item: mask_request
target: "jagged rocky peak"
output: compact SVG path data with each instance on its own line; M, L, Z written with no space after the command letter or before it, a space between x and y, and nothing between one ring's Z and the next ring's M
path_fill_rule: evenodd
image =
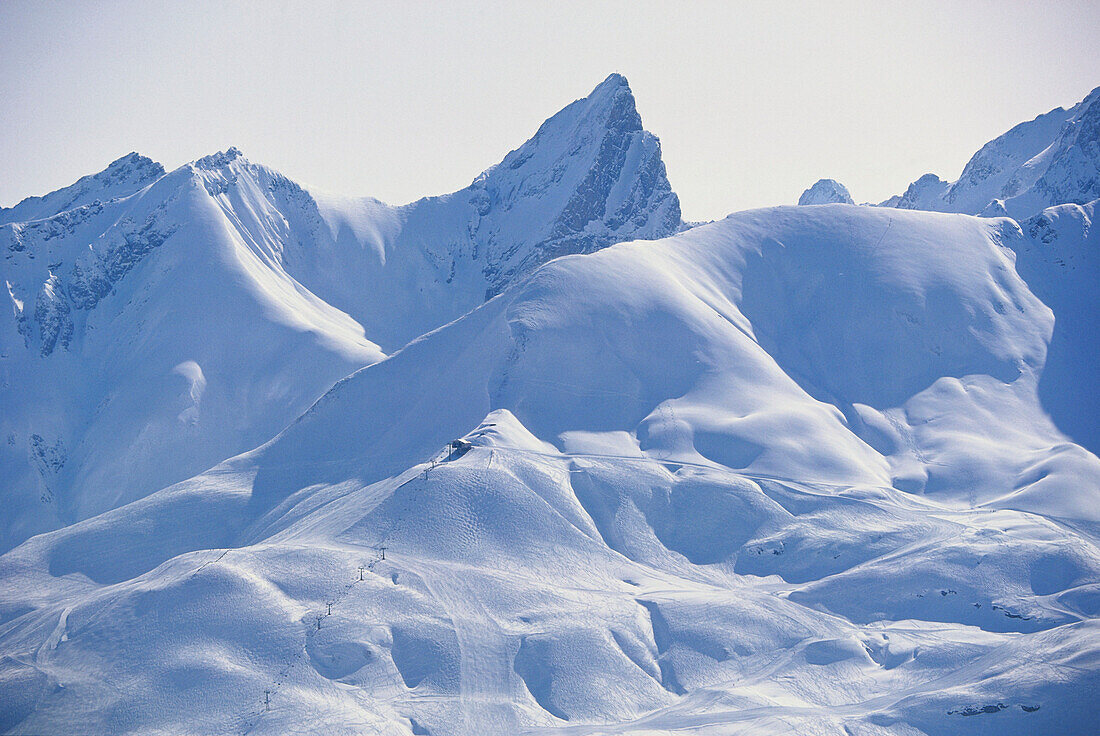
M1042 175L1036 182L1033 188L1044 205L1054 205L1068 203L1083 204L1100 198L1100 86L1070 111L1071 115L1063 125L1055 144L1055 151Z
M533 137L476 180L505 206L518 198L540 198L544 194L562 209L555 235L582 231L589 222L603 219L609 230L617 230L630 221L638 229L650 221L654 204L662 204L659 220L673 219L679 226L679 203L668 182L657 137L644 130L627 79L619 74L612 74L584 98L574 102L547 120Z
M630 134L643 132L642 122L627 80L621 74L612 74L595 88L591 94L570 104L544 122L534 136L517 149L508 154L499 166L489 170L486 174L524 168L528 171L542 169L552 160L559 160L565 156L592 155L592 144L601 144L608 139L622 144ZM572 146L562 145L570 142L576 144Z
M234 146L230 146L227 150L214 153L198 159L193 163L194 167L201 169L215 169L224 167L239 159L246 163L247 161L240 150Z
M977 213L997 199L1002 200L1019 192L1023 183L1017 171L1047 148L1070 116L1070 112L1062 108L1057 108L1032 120L1018 124L1002 135L988 142L970 158L957 181L953 183L944 198L947 207L956 211Z
M114 161L102 172L93 176L93 178L105 184L127 182L146 183L166 173L161 164L136 152L130 153Z
M622 240L659 238L673 234L682 227L679 199L668 181L658 138L644 129L627 78L613 73L586 97L572 103L546 121L533 137L475 180L470 200L484 220L478 224L479 231L487 228L493 240L505 238L517 246L505 258L510 262L490 264L486 271L491 296L521 273L553 258L568 254L590 252ZM500 213L512 211L507 226ZM525 215L515 218L518 209Z
M73 184L45 195L29 197L10 208L0 208L0 224L43 219L80 206L92 204L97 201L103 202L131 195L147 186L165 174L163 167L151 159L132 151L108 165L102 172L80 178Z
M844 185L832 179L820 179L811 187L803 192L798 201L798 205L814 205L839 203L844 204L854 204L852 197Z
M232 147L200 158L185 166L193 178L202 185L211 197L234 192L235 196L225 205L234 210L234 219L240 222L247 221L262 229L265 211L275 217L276 222L301 216L303 208L309 211L310 216L316 218L316 205L301 186L278 171L251 161L237 147ZM288 233L268 234L278 240ZM248 183L242 187L241 181Z
M3 277L14 307L15 326L27 349L34 349L44 357L68 348L83 320L78 312L92 309L142 257L169 237L179 225L166 220L164 194L154 192L150 202L142 198L159 183L170 183L161 165L136 153L129 153L96 174L83 177L74 184L41 197L28 198L15 207L0 213L7 222L0 222L0 247L7 246Z
M202 181L212 196L226 191L228 187L236 183L238 175L242 172L250 170L254 167L244 156L238 148L232 146L224 151L219 151L197 159L184 167L192 172L193 176Z

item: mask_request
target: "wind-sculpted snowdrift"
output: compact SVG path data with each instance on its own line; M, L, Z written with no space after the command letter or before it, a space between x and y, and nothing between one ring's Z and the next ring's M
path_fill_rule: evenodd
M1058 433L1036 397L1054 318L1015 273L1012 250L1026 236L1009 220L829 205L746 212L657 242L633 242L554 261L475 310L342 381L269 443L149 497L26 542L0 558L1 728L13 733L178 731L231 733L540 734L673 733L1084 733L1092 723L1090 693L1100 688L1099 461Z

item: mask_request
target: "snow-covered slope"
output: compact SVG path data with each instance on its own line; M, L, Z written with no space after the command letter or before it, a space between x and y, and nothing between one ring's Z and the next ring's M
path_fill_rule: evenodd
M10 305L0 320L0 396L6 411L0 421L0 497L11 506L0 526L0 551L30 535L104 511L197 473L274 435L338 379L471 310L505 285L560 254L589 252L624 239L662 237L682 229L678 200L668 184L657 139L643 129L626 79L613 74L592 92L549 119L534 137L462 191L396 208L369 198L342 198L311 192L279 173L249 161L235 148L200 159L166 175L159 165L134 153L64 189L0 212L0 243L5 255L0 271Z
M854 203L846 187L833 179L820 179L811 187L803 192L798 201L798 205L836 204L850 204Z
M887 200L883 205L907 208L997 216L1006 215L1021 220L1037 214L1046 207L1069 203L1082 205L1100 196L1100 87L1069 110L1058 108L1027 122L1020 124L983 146L968 162L958 180L951 184L928 173L912 184L904 195Z
M554 261L465 316L343 380L274 440L178 485L59 531L37 536L0 557L0 727L11 732L136 732L469 734L740 733L1082 733L1092 724L1090 693L1100 688L1100 460L1066 441L1040 410L1036 393L1053 324L1051 313L1016 276L1010 251L1026 237L1012 221L840 205L749 211L660 241L629 243ZM468 441L444 457L439 449L458 436Z
M30 535L110 509L187 477L273 435L347 372L384 357L353 320L313 296L251 243L243 242L229 216L204 185L210 162L203 160L179 169L118 200L97 199L42 219L5 225L0 231L0 277L5 283L8 306L0 315L0 435L0 493L6 508L0 532L0 547L6 548Z

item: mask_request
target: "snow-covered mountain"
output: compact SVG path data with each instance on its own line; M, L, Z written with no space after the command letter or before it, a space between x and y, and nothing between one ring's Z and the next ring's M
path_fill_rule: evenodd
M174 731L260 734L319 729L396 734L593 734L624 731L744 733L1080 733L1091 721L1091 702L1079 695L1099 688L1100 460L1065 440L1040 409L1036 393L1054 320L1014 271L1010 249L1026 237L1011 221L828 204L746 212L654 243L635 242L553 261L479 308L342 381L273 441L150 497L28 541L0 558L4 723L10 733Z
M956 181L949 183L933 173L926 173L909 185L905 192L877 204L884 207L970 214L994 217L1008 216L1021 221L1037 215L1047 207L1069 204L1084 205L1100 197L1100 87L1069 109L1058 108L1018 125L986 144L973 155ZM803 193L798 204L850 203L851 199L843 185L830 179L822 179Z
M112 190L120 197L103 200L95 190L75 200L67 193L61 200L77 206L36 220L6 224L0 231L4 258L1 269L10 306L0 315L0 434L0 491L5 505L0 542L5 549L28 536L119 506L189 476L275 434L343 375L385 356L352 319L312 295L252 243L244 241L230 216L203 184L210 161L200 161L148 182L144 172L160 170L145 159L129 158L111 165L109 178L139 186ZM60 199L50 194L41 203Z
M1048 207L1064 204L1085 204L1100 197L1100 88L1097 88L1071 109L1058 108L1015 127L983 146L967 163L959 179L951 184L932 174L926 174L912 184L904 194L881 203L887 206L993 216L1006 215L1022 221Z
M462 191L401 206L314 192L230 149L169 172L134 154L62 191L0 211L3 272L11 307L0 319L0 496L7 507L0 567L0 733L159 733L600 734L613 733L1016 734L1088 732L1100 679L1100 458L1075 443L1098 440L1088 384L1095 368L1097 248L1086 176L1097 138L1084 127L1095 104L1052 113L984 153L986 189L1040 158L1045 172L1017 194L1070 197L1021 220L931 212L953 190L958 204L986 194L928 177L910 187L904 207L855 207L839 183L820 181L795 206L750 211L686 230L652 135L642 128L626 79L614 74ZM1024 154L1050 137L1058 155Z
M100 173L83 177L71 185L41 197L28 197L11 208L0 208L0 224L43 219L83 206L110 201L131 195L152 183L164 175L165 171L161 165L136 153L131 153L112 163Z
M298 237L307 245L286 256L287 266L309 289L362 323L371 339L390 351L426 332L463 315L539 265L561 255L591 252L618 241L664 237L682 229L679 201L668 183L657 137L643 129L627 79L613 73L588 96L573 103L545 122L531 139L475 179L468 188L449 195L426 198L403 207L381 210L377 202L351 202L317 196L306 217L326 230Z
M669 188L656 137L643 130L626 79L614 74L592 92L549 119L533 138L459 192L396 208L368 198L342 198L312 193L275 171L248 161L235 149L205 157L167 174L159 165L134 153L66 188L0 212L1 278L11 307L0 318L0 434L0 496L10 509L0 524L0 550L29 536L119 506L200 471L273 436L341 377L474 308L508 283L558 255L592 251L619 240L665 236L682 228L677 197Z
M854 204L850 194L844 185L832 179L820 179L811 187L803 192L798 201L798 205L836 204Z
M1017 126L982 147L966 165L959 179L952 184L928 173L909 186L906 192L880 204L897 208L974 214L990 217L1009 216L1019 221L1027 237L1013 242L1018 269L1033 291L1054 310L1056 321L1047 369L1039 389L1044 408L1065 433L1094 452L1100 452L1100 375L1097 371L1100 295L1095 286L1100 269L1100 252L1091 226L1100 190L1100 87L1070 109L1059 108Z

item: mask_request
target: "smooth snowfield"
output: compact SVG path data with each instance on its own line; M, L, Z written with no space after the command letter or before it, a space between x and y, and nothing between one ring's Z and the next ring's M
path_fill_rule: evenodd
M1016 274L1014 253L1028 238L1012 220L838 205L749 211L663 240L629 243L554 260L480 307L341 381L271 442L151 496L27 541L0 557L0 729L13 733L136 732L465 734L748 733L837 734L1088 733L1100 681L1100 460L1066 439L1043 412L1038 395L1055 318ZM198 391L195 368L183 364L176 375ZM472 445L447 456L444 445L462 436Z

